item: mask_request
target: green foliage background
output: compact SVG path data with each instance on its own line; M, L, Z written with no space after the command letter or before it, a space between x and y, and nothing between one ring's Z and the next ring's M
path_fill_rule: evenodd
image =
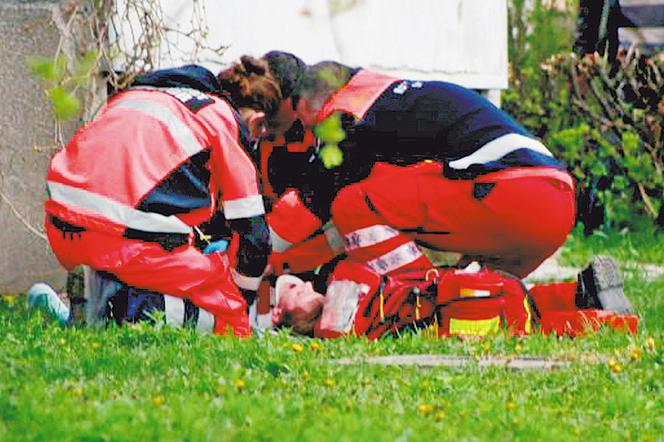
M619 59L615 64L602 57L578 58L571 52L578 2L567 1L568 10L564 12L554 8L546 1L510 0L509 5L510 30L509 49L511 68L510 88L503 94L503 108L540 138L560 157L566 161L579 186L583 189L592 189L604 206L606 226L635 228L635 219L644 216L653 222L658 216L662 219L664 152L662 130L664 126L664 65L657 57L648 58L635 53Z

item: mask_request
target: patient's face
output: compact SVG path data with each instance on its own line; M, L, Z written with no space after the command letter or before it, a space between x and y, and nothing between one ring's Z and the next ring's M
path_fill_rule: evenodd
M278 297L279 301L277 306L282 312L282 323L291 326L297 333L310 334L313 330L314 324L320 315L325 297L321 294L316 292L310 282L298 281L290 281L281 288Z

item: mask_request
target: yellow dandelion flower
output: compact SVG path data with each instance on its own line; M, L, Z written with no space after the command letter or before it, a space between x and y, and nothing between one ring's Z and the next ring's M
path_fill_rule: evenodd
M426 416L432 412L434 408L433 405L427 403L423 403L418 405L417 410L419 413Z
M241 391L242 390L246 387L246 384L244 380L240 379L236 379L234 382L235 387L239 390Z
M320 343L317 341L312 341L310 344L310 350L316 352L316 351L320 351L322 347Z
M650 352L654 352L656 350L656 346L655 339L651 337L645 340L644 343L645 348Z
M94 342L90 344L90 348L93 350L96 350L100 348L101 346L98 342Z
M441 410L439 410L435 415L435 419L436 421L440 421L444 419L446 416L445 412Z
M298 353L303 351L304 350L304 346L302 344L298 343L294 343L291 348L292 348L293 351Z
M325 381L325 385L329 387L334 387L335 385L335 380L331 378L327 378Z
M641 348L639 347L634 347L631 349L630 358L633 360L637 360L641 358L643 352Z
M79 397L83 396L84 392L83 388L79 386L75 386L77 387L72 388L72 394L77 397Z
M60 338L58 341L58 344L61 345L61 346L66 344L66 340L64 338Z
M155 395L157 396L152 397L152 402L153 406L157 407L161 407L165 402L165 397L162 395Z
M510 400L506 402L505 406L508 411L512 411L513 410L516 408L516 403L512 400Z
M615 359L611 358L607 363L612 372L617 374L621 372L622 371L622 367L621 366Z

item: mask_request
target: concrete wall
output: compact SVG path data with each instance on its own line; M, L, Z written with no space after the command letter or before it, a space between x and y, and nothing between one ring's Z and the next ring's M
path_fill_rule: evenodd
M172 66L194 61L204 65L215 72L243 54L261 55L269 50L278 49L293 52L309 63L332 59L354 66L364 66L410 79L451 81L475 89L505 89L508 85L507 42L507 0L201 0L208 27L205 42L210 47L228 46L222 57L196 48L191 40L179 39L176 50L168 51L165 45L159 57L162 66ZM192 19L196 16L195 4L189 0L160 0L166 25L186 33L190 31ZM125 46L131 46L130 24L126 19L118 37ZM117 0L121 10L127 0ZM119 68L123 60L117 59Z
M64 281L64 272L50 252L47 242L29 229L18 217L23 217L26 222L43 232L43 221L44 179L53 143L54 126L49 105L42 88L26 67L26 57L30 55L53 55L60 39L60 32L57 24L60 19L60 7L67 2L56 0L49 1L1 0L0 6L0 131L0 293L25 291L34 281L47 281L60 288Z

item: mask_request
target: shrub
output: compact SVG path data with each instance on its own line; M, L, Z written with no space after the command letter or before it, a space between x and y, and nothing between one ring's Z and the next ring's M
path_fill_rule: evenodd
M504 109L540 138L560 157L566 161L578 184L581 196L578 210L581 221L592 223L586 218L601 204L603 211L602 221L607 225L619 227L630 226L634 218L643 215L663 223L664 161L662 128L664 124L664 68L661 58L648 58L633 51L621 54L614 64L603 57L589 56L580 59L569 52L573 33L568 29L577 9L569 7L567 15L538 0L527 10L522 0L511 0L510 5L510 59L512 63L510 87L502 96Z

